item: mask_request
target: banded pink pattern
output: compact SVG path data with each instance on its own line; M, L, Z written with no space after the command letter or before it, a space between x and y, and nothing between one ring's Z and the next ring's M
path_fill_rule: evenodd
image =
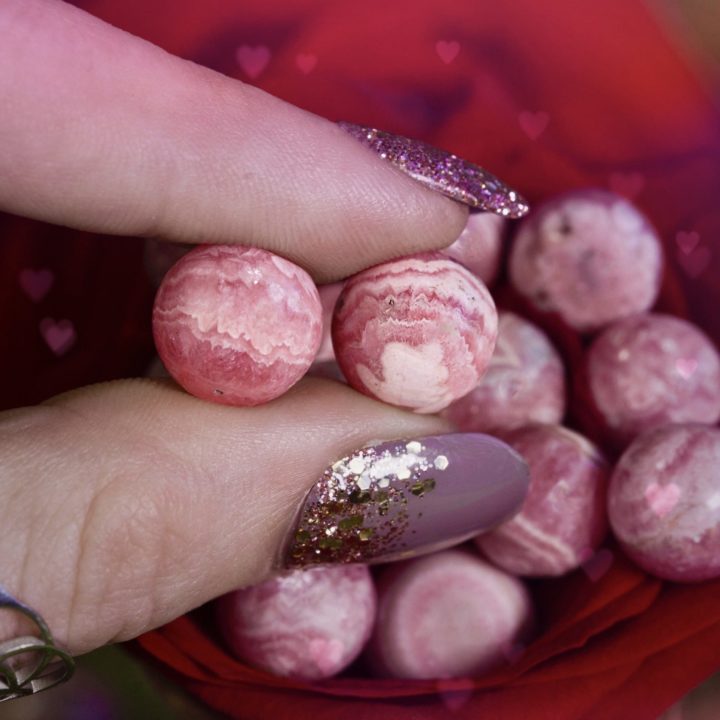
M228 594L218 601L217 610L220 629L232 651L240 659L279 675L312 680L327 678L339 673L357 657L371 632L376 610L376 592L367 566L358 564L296 570L273 578L263 583Z
M437 412L468 392L476 385L487 368L497 338L497 314L493 300L485 285L462 266L438 253L423 253L375 266L348 280L336 306L332 332L336 358L349 383L359 391L388 403L426 413Z
M477 545L492 562L509 572L526 576L558 576L576 568L586 559L588 551L596 550L606 533L605 506L609 468L598 449L584 437L562 426L538 425L513 432L505 438L525 459L530 468L530 484L528 494L520 513L496 529L477 538Z
M218 245L199 247L184 256L166 275L157 294L153 314L153 331L158 352L169 373L189 392L199 397L230 405L254 405L268 401L284 393L306 372L315 357L322 335L322 311L317 289L307 272L292 263L261 249Z

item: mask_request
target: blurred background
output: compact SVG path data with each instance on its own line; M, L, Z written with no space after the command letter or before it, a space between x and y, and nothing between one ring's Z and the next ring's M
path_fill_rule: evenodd
M37 696L0 705L0 720L38 720L48 718L55 720L109 720L153 718L210 718L219 716L204 709L152 668L121 646L103 649L79 658L77 674L69 684ZM714 96L716 103L720 103L720 2L716 0L647 0L647 5L669 39L685 57L689 66L701 77ZM663 720L720 720L720 676L715 676L663 716ZM168 4L159 0L147 2L147 12L152 14L154 6L166 10ZM78 3L92 11L92 2ZM242 4L238 2L238 14L242 15ZM253 43L253 38L243 38L245 42Z

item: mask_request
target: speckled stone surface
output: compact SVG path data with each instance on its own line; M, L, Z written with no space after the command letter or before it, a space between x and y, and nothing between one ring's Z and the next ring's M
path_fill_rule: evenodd
M317 352L322 332L322 310L317 290L309 275L302 269L286 260L261 249L217 245L198 247L179 260L166 274L156 296L153 312L153 332L159 356L172 377L190 393L201 398L228 405L258 405L279 396L292 386L309 368Z
M534 422L553 424L560 423L564 415L566 402L565 373L561 358L544 332L528 321L511 312L500 312L497 343L486 373L477 386L468 394L452 403L442 414L463 431L491 432L512 430Z
M520 226L513 242L509 262L509 275L514 288L541 310L556 312L572 327L581 331L592 331L619 319L649 309L655 301L659 290L662 268L662 249L656 232L645 217L628 201L610 192L601 190L581 190L561 195L536 208Z
M532 608L528 592L521 581L465 551L448 550L385 568L378 581L378 617L366 654L370 666L375 675L400 678L443 678L475 676L512 661L517 645L532 625Z
M628 440L644 430L671 422L690 422L715 423L720 419L720 356L712 343L699 328L684 320L672 316L648 313L624 320L606 329L591 345L587 358L587 370L592 398L608 428L621 439Z
M349 279L337 303L333 323L333 343L337 360L350 385L359 391L388 403L424 413L437 412L468 392L479 382L487 367L495 345L497 332L497 313L490 293L482 282L462 266L439 253L423 253L372 267Z
M583 436L561 426L536 426L519 430L505 436L506 441L524 457L530 468L530 486L525 502L520 512L497 529L478 537L475 542L485 555L495 564L509 572L525 576L558 576L580 566L602 542L607 531L606 498L609 467L598 449Z
M677 424L651 430L638 437L622 456L611 478L608 497L609 520L614 533L631 559L647 571L662 578L674 581L697 581L720 576L720 429L694 424Z
M502 244L502 236L506 223L502 217L493 213L480 212L469 214L465 228L455 242L441 252L464 266L488 285L494 281L498 273L501 258Z
M371 631L376 611L376 592L367 566L355 564L293 571L255 586L236 591L220 598L216 607L219 630L235 656L244 661L278 675L308 680L317 680L330 677L340 672L354 660L362 649Z

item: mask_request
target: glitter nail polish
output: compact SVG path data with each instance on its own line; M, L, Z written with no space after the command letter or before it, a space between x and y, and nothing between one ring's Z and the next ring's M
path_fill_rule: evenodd
M512 516L522 505L528 486L528 468L519 454L498 439L477 433L457 433L410 440L396 440L363 447L329 466L306 496L284 550L282 564L287 567L346 562L384 562L412 557L454 545L493 527Z
M512 218L520 218L528 212L529 206L521 196L496 177L482 168L455 155L421 141L342 121L339 126L399 169L426 186L468 206Z

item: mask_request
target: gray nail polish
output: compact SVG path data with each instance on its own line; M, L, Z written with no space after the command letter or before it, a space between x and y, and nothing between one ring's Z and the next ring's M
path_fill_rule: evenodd
M421 141L342 121L339 126L402 171L428 187L470 207L512 218L519 218L528 213L529 206L521 196L492 174L477 165Z
M323 563L358 562L386 562L415 556L457 544L506 520L520 509L528 488L528 468L521 456L502 441L480 433L456 433L409 440L396 440L362 448L328 467L306 497L284 551L282 564L287 568Z

